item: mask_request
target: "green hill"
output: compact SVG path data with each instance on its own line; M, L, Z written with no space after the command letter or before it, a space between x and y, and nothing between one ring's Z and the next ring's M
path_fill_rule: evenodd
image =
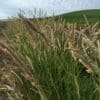
M100 22L100 9L96 9L94 10L86 10L73 12L64 14L58 16L54 16L55 19L58 20L59 20L59 17L61 17L67 22L76 23L74 22L78 23L83 24L86 22L84 18L84 16L85 14L89 22L93 24L97 22ZM5 28L6 24L7 21L2 21L1 19L0 24L0 29ZM41 20L42 19L46 19L47 18L38 18ZM48 18L51 19L52 17L47 17L48 20ZM12 20L13 20L13 19L12 18Z
M73 12L61 15L59 16L63 17L63 20L64 18L66 22L73 22L71 23L75 22L80 23L85 23L85 19L84 16L85 14L87 18L90 23L94 23L99 21L100 23L100 9L96 9L94 10L86 10Z

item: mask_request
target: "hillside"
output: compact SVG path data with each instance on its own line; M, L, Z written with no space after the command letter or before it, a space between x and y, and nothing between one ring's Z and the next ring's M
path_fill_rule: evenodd
M85 22L84 16L85 14L89 22L93 24L97 22L100 22L100 10L99 9L97 10L86 10L73 12L60 15L59 16L55 16L56 20L59 20L59 17L61 17L67 22L75 23L76 22L80 24L84 24ZM7 21L2 21L1 19L0 24L0 29L5 28L6 24ZM47 19L49 18L50 19L53 17L47 17ZM41 18L38 19L40 19L41 21ZM42 20L43 18L44 19L43 17ZM45 18L45 19L46 19L46 18Z
M87 18L90 23L94 23L98 21L100 21L100 10L98 9L99 10L94 9L96 10L86 10L73 12L61 15L59 16L62 16L66 21L67 22L74 22L81 23L85 23L84 15L86 15Z

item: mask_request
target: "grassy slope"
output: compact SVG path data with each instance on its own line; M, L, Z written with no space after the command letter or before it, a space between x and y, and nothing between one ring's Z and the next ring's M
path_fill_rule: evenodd
M66 22L68 22L75 23L73 22L81 23L85 23L85 20L83 15L85 14L87 17L89 22L94 24L95 23L99 21L100 23L100 10L84 10L82 11L78 11L65 14L61 15L60 16L61 18L62 16L64 20L65 19ZM0 21L0 29L4 28L6 26L6 22L4 21ZM59 21L59 16L56 16L56 17ZM48 17L51 18L53 17Z
M73 12L61 15L66 21L67 22L74 22L81 23L85 23L84 15L86 15L88 20L90 23L94 23L98 21L100 22L100 10L99 9L97 10L86 10Z

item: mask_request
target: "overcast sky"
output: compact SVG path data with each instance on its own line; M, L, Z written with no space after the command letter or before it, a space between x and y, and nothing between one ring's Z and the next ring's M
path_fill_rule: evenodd
M12 16L17 16L15 15L19 12L19 8L20 9L24 10L25 13L30 14L27 12L32 11L33 11L33 15L34 13L34 8L38 9L37 10L41 8L44 12L46 12L48 16L52 15L54 13L56 15L65 13L78 10L87 9L100 9L100 0L0 0L0 19L5 19Z

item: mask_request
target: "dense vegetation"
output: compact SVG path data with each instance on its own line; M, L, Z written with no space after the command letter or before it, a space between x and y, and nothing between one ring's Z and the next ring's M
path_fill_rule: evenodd
M73 23L75 24L66 23L63 19L63 18L56 19L56 17L49 19L50 18L40 20L38 19L32 20L28 19L23 16L19 14L19 20L17 21L11 21L7 23L7 27L3 30L2 31L3 37L3 41L1 38L0 43L0 65L1 69L0 74L0 91L7 94L9 99L10 100L100 100L100 28L97 26L99 25L95 20L94 25L89 24L87 17L85 20L86 24L79 24Z

